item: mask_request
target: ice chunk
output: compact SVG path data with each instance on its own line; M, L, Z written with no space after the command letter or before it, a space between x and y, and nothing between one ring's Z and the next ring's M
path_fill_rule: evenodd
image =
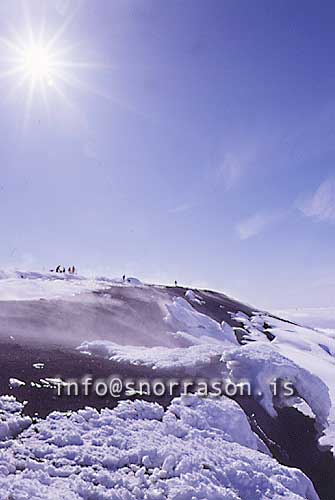
M13 388L17 388L25 385L25 382L20 380L16 378L10 378L9 381L9 385Z
M185 293L185 297L188 301L196 303L200 305L204 304L205 302L197 297L195 293L191 290L187 290Z

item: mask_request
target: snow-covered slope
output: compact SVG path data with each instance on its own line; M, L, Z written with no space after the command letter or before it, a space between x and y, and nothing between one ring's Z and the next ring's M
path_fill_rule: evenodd
M2 414L0 467L0 499L8 497L2 491L11 491L13 498L119 499L152 498L197 499L318 498L310 482L301 472L286 468L270 457L266 444L276 456L272 433L262 428L261 408L272 419L283 418L283 407L292 407L295 420L309 414L313 418L315 433L314 451L324 458L326 452L317 451L317 438L322 445L335 449L335 340L331 331L320 331L283 320L216 292L147 285L134 278L125 282L106 278L90 279L78 276L16 272L0 274L0 361L9 394L15 394L21 401L42 398L45 406L55 409L55 396L47 396L53 385L44 381L56 378L75 378L83 375L82 368L101 377L115 372L138 377L198 377L234 383L249 381L251 392L247 399L236 398L237 403L223 396L215 400L191 398L156 400L169 407L165 408L148 402L122 402L114 410L79 410L67 415L56 413L33 424L20 414L28 412L15 401L2 399ZM331 499L331 485L335 478L326 477L330 488L320 488L319 478L317 486L325 499ZM254 413L247 411L251 401L256 410L257 425L251 430L246 415L252 421ZM74 405L69 398L65 404L69 408L83 408L88 402L79 398ZM298 465L293 457L285 459L285 449L277 455L286 463ZM327 455L328 468L335 473L335 461ZM304 444L303 421L302 434L295 437L297 446ZM287 381L292 389L290 394L283 393L283 385ZM16 365L9 363L8 354L14 358ZM59 409L64 408L64 400L59 400ZM318 469L311 479L320 477ZM105 403L115 407L116 400ZM103 399L97 408L103 408Z

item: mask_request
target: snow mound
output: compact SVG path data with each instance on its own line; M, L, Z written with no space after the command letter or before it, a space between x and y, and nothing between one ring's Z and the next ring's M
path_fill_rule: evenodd
M327 386L317 377L306 370L302 369L298 365L274 350L269 346L256 343L252 343L231 351L224 353L222 359L228 371L229 375L236 383L246 379L250 382L255 397L259 398L260 403L271 416L277 415L274 405L273 398L273 382L277 380L286 380L292 383L298 394L308 405L316 416L318 422L322 427L326 426L331 404ZM288 404L290 399L282 399L279 404Z
M298 375L300 382L295 378L296 383L303 382L300 386L301 396L307 403L324 429L324 434L319 440L320 444L331 447L335 454L335 341L333 334L293 324L264 313L256 313L250 318L241 312L232 316L233 318L243 324L248 339L259 347L245 346L240 348L241 354L235 353L243 363L251 364L251 357L247 361L248 353L253 353L253 369L257 367L261 380L265 370L275 376L277 368L278 354L282 355L280 363L282 369L286 366L289 373L294 368L291 374L294 378ZM303 378L311 381L311 390L313 394L304 386ZM270 343L265 333L270 333L273 339ZM270 399L271 395L267 394L266 405ZM300 371L300 375L296 372L296 366ZM257 373L253 370L253 379ZM268 365L263 369L262 363ZM309 402L306 398L315 400ZM270 404L267 408L271 411Z
M134 500L138 499L155 500L215 500L222 498L229 500L261 500L266 498L278 500L282 498L317 500L317 495L311 482L301 471L283 466L257 449L257 441L242 410L233 402L225 398L219 401L201 400L195 397L174 400L167 410L157 404L140 401L121 402L115 410L105 409L99 412L91 408L82 409L68 416L55 412L20 434L20 439L7 442L0 455L0 499L63 500Z

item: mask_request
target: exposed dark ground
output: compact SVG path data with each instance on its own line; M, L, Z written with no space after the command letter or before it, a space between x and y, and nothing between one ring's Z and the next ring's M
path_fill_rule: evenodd
M82 390L77 397L72 390L70 397L64 390L59 397L57 387L40 387L32 386L31 383L40 383L40 379L53 378L60 378L65 381L72 379L81 380L83 376L90 375L94 381L100 379L106 380L111 376L117 376L124 380L128 378L136 380L143 378L151 380L161 376L163 379L165 375L151 369L133 366L129 368L94 356L86 356L71 348L67 349L52 344L36 345L19 344L12 342L11 344L0 342L0 394L11 394L21 401L28 401L25 407L25 414L32 416L38 415L43 418L53 411L77 410L86 406L92 406L99 409L106 407L114 407L120 399L136 399L135 396L131 397L127 396L123 393L118 397L100 397L91 389L86 397ZM25 382L25 386L10 388L8 378L16 378ZM171 398L161 398L160 404L166 405ZM36 363L43 363L45 367L37 369L32 366ZM147 397L147 401L154 401L154 397Z
M159 298L163 294L184 296L186 289L178 287L136 289L135 294L132 287L113 287L96 295L104 295L104 304L111 298L110 316L106 322L106 309L102 321L99 317L101 310L99 305L88 303L89 313L89 325L86 320L87 308L85 303L85 318L80 302L57 301L57 309L52 301L34 301L36 334L31 337L25 330L25 320L28 314L30 323L32 310L30 301L0 303L0 394L13 394L21 401L28 401L25 407L25 413L34 416L46 417L51 411L76 410L85 406L93 406L97 408L114 407L120 399L134 399L139 396L128 397L123 392L119 398L99 397L92 391L89 396L58 396L55 389L29 385L43 378L79 379L89 373L93 379L106 378L112 375L134 379L145 378L151 380L158 378L182 377L183 373L169 373L136 366L127 367L93 356L85 356L74 348L83 341L110 337L116 327L126 330L128 326L134 331L134 324L138 323L141 331L152 325L151 316L158 328L157 345L164 345L158 339L166 326L161 317L159 308L151 302L152 297ZM272 420L255 400L241 397L238 402L247 414L253 429L267 445L275 457L282 464L299 468L311 479L322 500L335 500L335 462L330 451L318 449L314 421L291 408L279 410L278 418ZM218 321L226 321L233 326L241 326L231 320L229 312L242 311L249 315L255 309L215 292L194 290L205 303L201 304L192 303L194 308ZM129 314L129 323L121 324L121 315L114 311L115 304L123 305L127 303ZM26 386L10 389L8 383L9 378L16 378L24 381ZM154 398L149 396L144 399L158 402L164 406L169 404L171 397ZM11 330L11 318L19 319L20 330ZM70 325L65 314L70 308L72 316ZM33 367L33 363L45 363L41 370ZM54 335L58 328L63 330L61 335ZM124 343L128 341L127 334Z

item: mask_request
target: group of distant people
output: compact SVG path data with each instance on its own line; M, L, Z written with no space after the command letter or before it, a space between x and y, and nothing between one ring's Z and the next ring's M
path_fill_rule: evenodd
M50 269L50 272L63 273L65 273L66 271L65 267L60 265L58 265L54 271L54 269ZM75 266L70 266L67 271L70 274L74 274L76 273L76 269Z

